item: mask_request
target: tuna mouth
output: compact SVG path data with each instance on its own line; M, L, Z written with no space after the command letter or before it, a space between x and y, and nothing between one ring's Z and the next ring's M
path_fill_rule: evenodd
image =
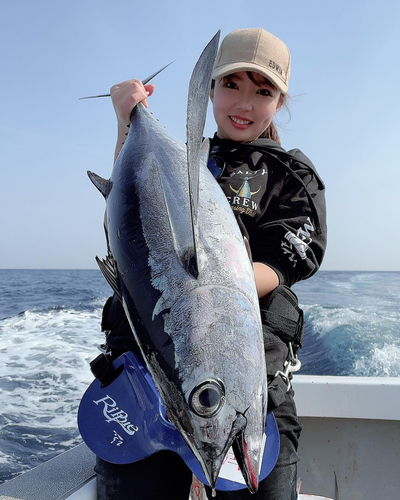
M253 494L257 492L259 481L259 474L262 457L260 455L257 459L249 453L249 448L245 438L244 429L236 438L233 442L232 445L235 457L249 491Z
M247 420L242 414L238 414L232 426L231 431L223 449L222 450L219 455L210 460L207 456L214 455L213 450L206 450L210 446L205 446L200 454L202 460L200 461L204 473L209 483L210 487L214 490L223 463L230 447L237 436L244 432L246 426Z
M215 489L220 470L231 445L236 459L239 466L245 482L248 488L251 493L256 493L258 489L260 466L262 458L260 453L254 454L254 450L251 450L251 446L247 442L245 433L247 425L247 418L242 414L238 414L234 422L228 439L225 446L220 455L212 460L207 460L207 447L202 448L203 453L200 453L201 458L200 462L202 466L203 470L211 488Z

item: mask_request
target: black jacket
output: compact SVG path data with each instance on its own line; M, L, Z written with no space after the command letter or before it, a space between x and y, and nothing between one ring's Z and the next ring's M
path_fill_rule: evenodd
M275 142L269 139L259 139L250 143L243 144L214 137L211 141L209 167L216 177L235 213L240 227L249 240L254 262L262 262L275 270L282 284L290 286L299 281L309 277L317 271L322 261L326 245L326 222L324 185L310 160L299 150L286 151Z

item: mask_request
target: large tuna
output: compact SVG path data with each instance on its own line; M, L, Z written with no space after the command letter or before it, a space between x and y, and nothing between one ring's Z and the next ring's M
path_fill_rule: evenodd
M102 271L120 298L148 368L165 405L169 419L180 432L199 461L210 485L214 487L227 450L232 446L248 487L252 492L257 491L263 433L266 416L266 375L259 307L251 262L242 236L232 210L221 189L207 168L208 142L203 143L202 138L212 70L219 39L218 33L203 52L193 72L189 89L187 124L187 147L168 133L142 104L137 105L132 114L129 133L108 181L89 172L91 179L106 198L109 254L105 261L99 261Z

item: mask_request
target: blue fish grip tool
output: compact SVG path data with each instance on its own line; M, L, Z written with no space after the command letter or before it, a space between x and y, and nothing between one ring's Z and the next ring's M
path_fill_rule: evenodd
M199 463L177 429L167 420L165 408L148 371L139 358L132 352L126 352L111 364L115 379L105 386L96 378L88 388L82 398L78 412L78 427L84 442L96 455L106 461L117 464L124 464L136 462L162 450L170 450L179 454L199 480L208 485L207 481ZM264 452L259 479L264 479L272 470L276 463L279 454L280 444L279 434L274 414L269 412L266 419ZM225 491L244 489L246 485L231 449L226 457L216 484L216 489Z

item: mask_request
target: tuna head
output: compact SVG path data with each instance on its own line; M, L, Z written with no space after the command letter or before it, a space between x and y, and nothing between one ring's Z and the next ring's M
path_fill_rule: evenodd
M232 446L248 488L253 492L257 490L266 415L266 406L264 396L266 392L265 364L259 316L259 311L243 292L226 286L207 285L196 288L174 304L164 318L165 331L170 333L175 349L174 366L177 376L164 381L154 358L150 361L160 383L160 390L171 421L179 430L198 460L211 487L215 487L219 472L228 450ZM200 283L203 275L201 267L199 277Z
M261 418L263 414L263 397L261 389L249 406L241 411L237 411L237 406L244 407L242 399L239 406L235 404L236 396L229 389L231 384L218 378L211 377L198 383L193 388L187 398L188 402L187 419L173 420L200 463L204 473L211 487L214 488L223 463L230 448L232 446L237 461L249 490L253 493L258 490L258 478L261 467L265 420ZM181 425L185 420L190 423L190 427Z

